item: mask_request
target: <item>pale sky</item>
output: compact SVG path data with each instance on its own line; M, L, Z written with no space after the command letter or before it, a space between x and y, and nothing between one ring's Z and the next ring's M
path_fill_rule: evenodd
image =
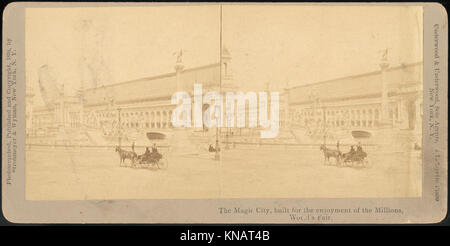
M290 86L312 83L333 78L378 70L381 55L380 50L390 48L388 56L392 66L413 62L422 61L422 7L410 7L344 6L295 6L290 4L282 6L223 6L223 41L233 54L233 63L236 80L249 85L254 83L263 84L267 83L284 86L288 80Z
M26 49L27 83L32 83L39 100L38 71L40 66L48 64L58 83L65 82L65 93L72 94L74 89L79 87L83 72L81 62L84 55L103 75L104 80L97 84L108 84L146 77L174 71L176 57L173 53L183 48L183 61L186 68L199 66L219 62L220 46L220 8L216 6L160 6L158 7L100 7L27 9L26 16ZM82 24L83 20L92 20L91 30L83 33Z
M377 70L382 49L389 48L389 60L393 66L422 60L422 7L353 7L284 5L286 6L227 5L222 7L222 43L231 51L234 82L243 88L262 88L269 82L275 88L283 87L288 82L292 86ZM173 53L183 48L183 62L186 68L194 67L218 62L220 48L220 7L216 5L201 6L140 7L40 8L26 9L26 71L27 83L31 83L38 97L39 103L38 71L40 66L47 64L58 83L64 82L67 93L72 95L86 73L81 64L88 63L97 73L97 84L110 84L174 71L173 67L176 59Z

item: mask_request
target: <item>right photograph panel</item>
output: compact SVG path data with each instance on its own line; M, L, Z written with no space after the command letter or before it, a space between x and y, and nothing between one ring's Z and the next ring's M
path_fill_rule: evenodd
M217 132L217 138L222 150L220 178L222 198L346 198L421 197L422 192L423 42L423 8L414 6L308 6L288 5L221 5L221 89L225 99L225 123Z

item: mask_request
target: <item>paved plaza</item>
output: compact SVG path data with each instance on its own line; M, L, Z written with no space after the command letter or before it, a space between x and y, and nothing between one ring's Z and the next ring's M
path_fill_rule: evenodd
M220 161L214 160L214 153L204 152L196 154L177 155L173 153L165 153L169 164L166 170L124 167L119 167L119 155L112 149L78 149L56 150L48 148L32 149L27 151L26 184L26 198L33 200L84 200L135 199L170 199L185 198L189 199L208 198L254 198L315 197L412 197L421 195L421 169L420 152L379 153L374 150L368 151L369 167L340 167L333 165L324 165L323 155L318 148L299 148L293 149L238 149L222 150Z

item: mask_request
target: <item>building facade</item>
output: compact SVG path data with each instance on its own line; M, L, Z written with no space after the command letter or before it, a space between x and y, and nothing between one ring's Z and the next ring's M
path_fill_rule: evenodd
M390 136L399 140L403 136L413 136L407 139L421 145L421 141L423 110L423 89L422 76L423 64L419 62L389 68L384 62L380 66L380 70L368 73L345 77L296 87L289 88L285 94L288 101L288 116L284 119L287 126L292 129L303 129L304 135L320 137L327 136L333 140L339 140L344 133L348 135L353 131L364 131L373 133L382 130L389 133L380 136L386 137ZM385 141L379 137L378 142Z
M132 131L171 131L173 127L171 121L172 110L177 106L171 103L171 97L175 91L187 91L192 97L194 84L202 84L203 93L210 91L222 92L239 90L238 86L233 81L230 52L223 48L221 62L200 67L184 69L180 54L174 67L174 72L146 78L86 89L80 88L78 96L66 96L63 89L58 99L49 107L33 107L34 93L30 91L27 95L27 136L58 134L59 128L76 131L81 129L96 131L105 136L116 136ZM398 130L408 130L420 136L423 116L422 95L423 89L422 76L423 64L419 62L392 67L385 61L381 61L380 70L367 73L288 88L280 93L280 135L293 134L292 129L299 129L304 131L306 135L315 135L333 134L340 131L389 129ZM234 132L242 133L242 128L223 131L227 134ZM246 129L250 133L256 137L260 135ZM247 107L247 111L256 110ZM294 138L303 138L297 134Z
M33 106L33 99L35 95L30 89L27 95L27 133L31 136L48 136L56 134L59 128L74 131L81 128L100 131L107 136L116 136L120 134L124 134L128 131L141 130L169 130L173 128L171 121L172 110L178 105L171 104L171 96L178 91L188 92L192 97L194 84L201 84L203 92L232 90L231 57L227 49L223 49L221 62L198 67L185 69L181 59L181 52L178 57L173 72L156 76L86 89L80 88L77 96L65 96L62 89L58 98L49 105L37 107Z
M400 129L410 129L421 128L422 112L422 93L423 89L422 82L422 63L413 63L374 72L347 77L291 88L286 95L289 99L289 122L293 125L304 127L311 126L323 126L331 128L362 128L369 129L389 126ZM383 88L382 84L387 82L388 87ZM388 97L383 97L384 93Z

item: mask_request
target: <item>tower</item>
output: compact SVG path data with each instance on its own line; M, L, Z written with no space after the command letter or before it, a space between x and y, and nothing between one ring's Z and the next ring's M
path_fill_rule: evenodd
M283 91L284 99L283 97L284 107L284 126L285 128L289 128L290 126L290 116L289 99L289 80L286 80L285 87Z
M383 52L380 64L379 65L381 69L381 84L382 82L381 91L381 119L380 121L381 125L385 125L389 123L389 110L388 93L389 87L388 89L389 82L388 84L387 72L389 65L388 58L387 60L388 49L385 49Z
M81 127L83 130L84 126L84 113L85 115L84 104L85 100L84 99L84 89L83 82L81 82L80 87L77 92L77 94L79 101L79 111L78 109L79 114L79 118L77 124L77 126Z
M232 74L231 59L231 55L229 51L226 47L222 47L221 58L221 84L222 88L229 88L231 89L233 87L232 80L233 79Z
M59 106L58 117L58 126L64 128L66 123L65 118L66 120L65 99L65 92L64 83L62 83L60 87L61 87L60 91L59 92L59 103L58 108Z
M178 51L180 52L176 52L177 58L176 63L174 67L176 74L176 81L177 91L183 91L184 87L181 80L181 72L183 71L184 67L183 63L182 62L182 50Z

